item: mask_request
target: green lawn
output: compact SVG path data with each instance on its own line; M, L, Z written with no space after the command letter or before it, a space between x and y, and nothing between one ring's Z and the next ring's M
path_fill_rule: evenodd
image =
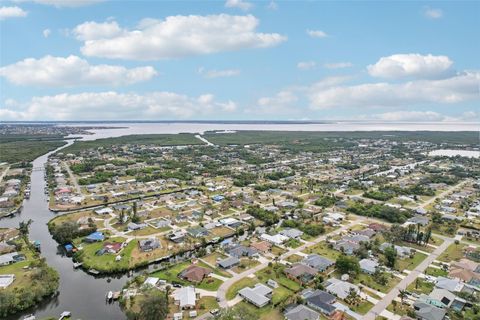
M223 282L223 281L222 281L216 278L211 277L204 279L202 282L195 286L198 288L210 291L217 291Z
M260 264L260 262L254 259L245 258L241 258L243 259L240 259L240 264L232 268L232 272L233 271L237 273L241 273L256 266Z
M234 299L238 292L240 290L246 287L250 287L254 286L254 285L259 282L255 279L249 278L244 278L232 284L226 293L226 297L228 301Z
M328 246L326 242L321 242L313 246L307 248L302 252L309 254L315 253L320 255L333 261L334 261L339 257L341 253L333 249L328 248Z
M278 286L280 287L273 289L272 300L272 304L276 306L277 305L281 302L282 302L288 298L293 296L293 292L286 288L282 286Z
M436 259L438 260L446 262L450 262L457 261L464 257L464 250L467 245L462 243L457 244L453 243Z
M274 308L271 303L261 308L258 308L251 304L247 302L241 301L236 306L242 307L247 309L252 313L256 315L256 319L263 320L283 320L285 319L279 308Z
M130 241L127 246L120 251L120 256L123 258L119 261L115 261L116 254L110 254L96 255L97 251L103 248L104 243L100 242L89 244L82 243L83 249L76 254L76 258L81 261L85 269L94 269L103 272L109 272L124 271L134 267L130 265L130 257L138 242L137 240ZM126 239L120 238L112 238L107 240L109 242L122 242Z
M414 258L397 259L396 265L396 269L400 271L405 270L414 270L427 256L426 254L418 252L417 251L413 257Z
M187 262L183 262L178 264L176 264L169 268L164 270L158 271L155 272L151 274L152 277L156 277L160 279L165 280L170 283L174 282L179 283L183 285L190 285L190 283L189 282L182 279L178 278L178 274L186 268L192 264L188 260Z
M212 297L206 296L201 298L200 298L197 303L198 309L197 307L197 311L198 315L201 315L210 311L211 310L215 309L219 309L219 307L218 302L217 302L215 297Z
M407 288L408 291L418 293L416 294L420 294L422 293L427 295L433 290L434 286L434 284L426 281L420 278L417 278L414 282L410 284Z
M209 265L199 260L197 264L202 267L210 269L216 274L223 277L227 278L231 278L232 276L231 274L218 268L213 268Z
M390 278L387 284L386 285L382 285L378 283L374 280L374 276L363 273L360 273L354 280L355 285L356 284L361 283L368 287L369 287L380 292L385 293L389 292L394 286L400 282L400 279L394 276L390 276ZM339 279L341 275L338 275Z
M359 314L364 315L373 307L373 304L370 302L365 300L361 300L363 301L357 305L353 306L349 306L351 310Z
M287 259L286 257L286 261L293 263L295 263L299 262L303 260L303 257L299 255L295 254L290 255Z
M302 287L296 282L286 277L283 271L284 267L280 264L276 273L273 267L267 267L255 273L257 277L261 282L266 283L270 279L275 280L279 284L285 287L294 292L298 292Z
M442 269L430 267L428 267L425 271L424 273L428 275L434 276L437 277L441 276L446 277L448 274L448 272Z

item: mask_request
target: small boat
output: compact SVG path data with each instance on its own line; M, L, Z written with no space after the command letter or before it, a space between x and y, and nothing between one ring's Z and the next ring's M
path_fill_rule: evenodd
M82 266L84 264L79 262L74 262L73 264L73 268L77 269L78 268Z
M93 269L89 269L88 272L89 273L95 275L97 275L101 273L97 270Z
M66 311L62 312L62 313L59 319L60 320L71 317L71 312L69 311Z
M32 314L30 314L26 316L22 319L25 320L34 320L37 318Z
M107 296L106 296L109 301L112 300L113 296L113 292L111 291L110 290L107 294Z

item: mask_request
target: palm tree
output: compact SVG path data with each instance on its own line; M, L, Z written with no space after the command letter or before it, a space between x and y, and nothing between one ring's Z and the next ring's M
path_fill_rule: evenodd
M405 290L400 290L399 292L399 296L403 305L404 301L404 300L407 296L407 291Z

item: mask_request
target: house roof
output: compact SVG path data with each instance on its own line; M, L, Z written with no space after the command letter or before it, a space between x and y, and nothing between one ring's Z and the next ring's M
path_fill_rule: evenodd
M250 246L259 251L264 252L268 251L272 247L271 243L270 243L266 241L262 241L260 242L252 243Z
M249 257L254 255L258 252L255 249L241 245L236 245L229 249L228 252L229 254L236 257L248 256Z
M188 287L183 287L176 291L175 296L174 296L176 301L180 301L179 302L181 308L185 306L195 306L196 301L196 297L195 288L191 286L186 286Z
M242 297L243 297L259 306L263 306L264 305L270 301L270 299L267 295L272 293L272 289L262 284L258 283L252 288L247 287L242 289L238 292Z
M224 268L228 268L234 265L239 263L241 261L238 258L234 257L229 257L225 259L218 262L219 265Z
M99 231L95 232L94 232L87 236L87 238L88 240L103 241L105 237L104 236L102 232L97 232Z
M285 269L285 272L296 278L304 274L309 274L313 276L317 274L318 270L307 265L302 263L296 263L298 264L294 264L291 268Z
M355 290L357 292L361 291L357 288L359 287L355 285L335 278L332 278L327 281L328 285L326 288L327 291L337 296L342 299L345 299L348 295L351 289Z
M363 259L359 261L360 267L362 270L366 270L370 272L375 272L375 270L378 266L379 265L377 261L370 259Z
M211 273L211 269L201 267L196 265L190 265L190 266L183 270L180 274L181 277L187 279L188 281L199 282L203 280L205 276L207 276Z
M315 254L311 254L306 257L302 262L312 267L320 270L325 269L334 264L334 262L322 256Z
M444 319L445 316L447 311L445 309L439 308L429 304L420 301L416 301L414 304L415 311L416 315L422 319L427 320L440 320Z
M283 230L279 233L289 238L297 238L303 235L303 232L297 229L293 228L287 228Z
M319 313L303 305L297 305L297 306L290 310L284 314L286 319L291 320L315 320L319 319Z

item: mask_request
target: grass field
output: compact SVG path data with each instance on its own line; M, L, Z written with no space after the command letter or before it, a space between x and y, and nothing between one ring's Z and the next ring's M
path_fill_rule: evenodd
M417 278L414 282L410 284L407 288L408 291L418 293L416 294L420 294L422 293L427 295L433 290L434 286L434 284L426 281L420 278Z
M462 243L457 244L453 243L439 256L437 260L447 262L457 261L464 257L464 250L467 245Z
M274 267L267 267L255 273L257 277L261 282L266 283L269 279L273 279L279 284L294 292L298 292L302 287L296 282L286 277L283 271L285 269L280 265L276 273Z
M412 270L416 268L427 256L428 255L418 252L417 251L413 257L414 258L397 259L396 265L396 269L400 271L405 270Z
M307 248L302 252L309 254L315 253L320 255L333 261L335 261L341 254L340 252L333 249L328 248L328 246L326 242L321 242L313 246Z

